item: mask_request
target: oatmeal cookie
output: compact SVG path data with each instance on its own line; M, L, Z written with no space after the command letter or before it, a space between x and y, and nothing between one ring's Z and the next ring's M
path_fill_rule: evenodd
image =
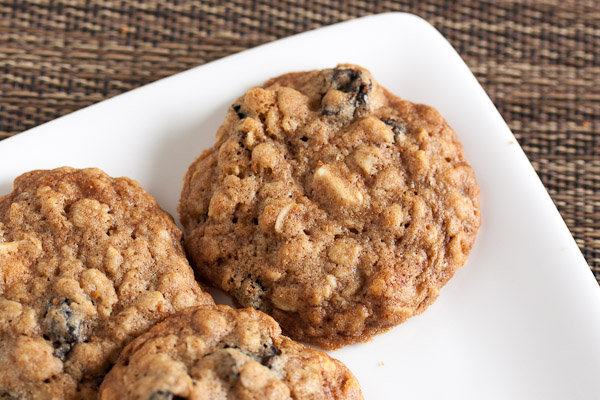
M126 178L112 179L98 169L83 169L62 168L49 171L34 171L16 178L14 192L0 198L0 372L0 398L31 399L96 399L98 384L125 345L160 320L188 306L213 303L212 299L197 284L182 248L182 234L168 214L161 210L155 200L135 182Z
M236 310L226 306L201 306L187 309L167 319L136 339L124 349L116 364L106 377L100 389L99 399L105 400L150 399L154 400L165 399L267 399L271 400L282 399L362 399L360 388L355 378L343 364L322 352L302 345L282 335L279 327L273 319L262 312L249 308Z
M216 144L193 162L185 176L179 210L186 235L185 245L203 279L230 294L239 305L260 309L274 317L288 336L330 349L358 341L364 341L424 311L438 296L439 290L465 262L480 224L479 191L473 171L464 158L462 146L451 128L435 109L400 99L379 85L367 70L353 65L341 65L334 69L288 74L267 81L263 87L251 89L235 102L217 133Z

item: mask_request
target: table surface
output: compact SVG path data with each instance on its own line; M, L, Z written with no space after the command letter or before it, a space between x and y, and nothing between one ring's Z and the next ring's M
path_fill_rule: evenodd
M600 198L600 3L593 1L446 1L442 0L406 1L320 1L308 2L260 0L256 1L168 1L32 0L0 1L0 140L81 108L178 72L268 42L301 32L358 17L382 12L399 11L414 13L429 21L453 44L488 93L519 141L561 213L596 277L600 281Z

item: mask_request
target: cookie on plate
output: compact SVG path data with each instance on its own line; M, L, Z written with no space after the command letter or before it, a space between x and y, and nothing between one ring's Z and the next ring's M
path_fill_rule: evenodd
M16 178L14 192L0 198L0 372L0 398L30 399L95 398L101 380L126 344L160 320L188 306L214 303L196 282L181 245L182 234L168 214L161 210L155 200L135 182L125 178L113 179L97 169L61 168L49 171L33 171Z
M378 84L367 70L353 65L341 65L334 69L287 74L267 81L262 88L252 88L234 103L217 133L216 144L193 162L185 176L179 210L186 235L185 245L203 279L229 293L239 305L257 308L274 317L288 336L329 348L366 340L425 310L438 296L439 290L465 262L480 224L479 191L473 171L463 156L463 149L452 129L434 108L399 99Z
M274 320L262 312L249 308L236 310L226 306L201 306L187 309L165 320L129 344L123 351L116 364L106 377L100 389L99 399L106 400L149 399L155 400L164 399L299 399L362 399L359 384L347 368L340 362L319 351L302 345L282 335L279 327Z

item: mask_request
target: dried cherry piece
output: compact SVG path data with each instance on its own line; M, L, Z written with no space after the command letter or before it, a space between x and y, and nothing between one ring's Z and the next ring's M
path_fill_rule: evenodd
M397 120L393 119L386 119L382 118L381 121L383 122L391 128L393 133L394 133L394 143L398 140L399 136L407 134L407 130L403 123Z
M233 106L232 104L232 109L235 111L237 115L240 120L246 118L247 116L248 115L241 111L241 105L239 104L234 104Z
M83 333L83 316L72 308L73 301L69 299L60 300L56 298L53 298L47 308L42 325L46 336L51 342L54 348L54 356L64 360L65 356L70 352L74 345L81 342L85 339Z
M347 93L352 93L356 106L366 105L368 101L368 96L372 87L372 83L365 73L359 70L353 69L335 69L332 75L331 82L332 80L332 88Z
M260 362L261 364L270 368L272 363L272 360L277 356L281 355L282 352L276 347L272 344L269 344L271 345L267 347L265 354L261 355Z
M185 400L185 398L174 394L172 392L168 391L158 390L160 391L156 391L147 399L150 400Z

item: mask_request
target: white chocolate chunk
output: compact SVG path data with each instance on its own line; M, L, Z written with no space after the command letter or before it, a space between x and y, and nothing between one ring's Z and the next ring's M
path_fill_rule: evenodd
M362 204L364 199L363 194L359 191L351 186L350 182L345 181L332 173L328 165L324 165L317 169L314 175L314 183L318 186L320 186L335 197L339 199L344 205L353 206Z
M282 232L284 221L286 217L290 211L295 205L295 203L290 203L284 207L280 212L277 217L275 223L275 231L278 232Z

